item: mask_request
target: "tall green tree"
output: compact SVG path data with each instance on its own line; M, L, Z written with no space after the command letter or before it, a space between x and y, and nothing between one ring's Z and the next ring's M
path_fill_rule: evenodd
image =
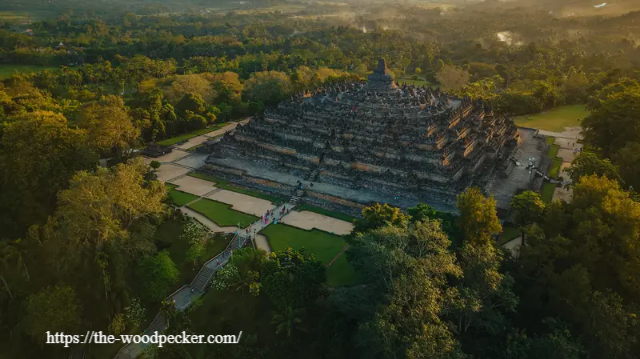
M535 222L539 222L544 211L545 205L539 194L531 191L526 191L511 198L511 206L513 213L515 224L521 228L523 245L525 242L525 233L524 228L528 225Z
M457 207L460 214L458 221L463 233L465 240L477 244L490 243L495 235L501 233L502 227L497 216L496 203L492 196L488 198L483 195L479 188L469 188L457 197Z
M48 215L53 211L57 193L66 187L69 180L76 171L92 169L97 163L97 156L86 146L87 131L69 127L66 119L63 115L45 111L37 111L19 116L4 125L0 136L0 225L3 229L3 235L9 237L17 237L22 235L29 225L40 222L44 223Z

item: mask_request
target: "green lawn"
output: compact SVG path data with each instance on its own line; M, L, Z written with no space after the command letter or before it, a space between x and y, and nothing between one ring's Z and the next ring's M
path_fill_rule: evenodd
M520 236L522 234L521 233L520 229L513 227L506 226L504 227L503 228L503 232L500 236L499 239L499 244L501 245L514 239Z
M233 206L208 199L202 199L189 205L188 207L202 214L213 221L220 226L237 226L240 222L240 227L244 228L256 221L259 218L254 216L230 209Z
M327 276L327 284L332 287L348 285L351 285L359 282L359 275L348 262L347 257L345 253L344 253L335 260L331 266L327 268L326 272Z
M557 154L560 148L560 146L554 144L555 142L555 137L550 136L546 138L546 143L550 145L547 154L552 160L551 169L550 167L549 176L553 178L558 178L560 171L561 166L563 162L562 158L557 157Z
M552 163L549 174L549 177L553 178L558 179L560 171L561 166L563 162L562 158L557 157L552 158Z
M217 130L218 128L217 126L207 127L208 128L201 129L188 133L184 134L157 142L157 144L165 146L170 146L180 142L185 141L198 136Z
M15 71L27 73L43 71L47 69L52 70L56 70L59 68L55 66L24 65L2 64L0 66L0 79L5 79L11 77Z
M557 185L546 182L546 183L543 184L541 192L541 199L546 203L551 203L553 198L554 191Z
M563 132L566 127L570 127L579 126L582 120L590 114L585 105L568 105L566 106L560 106L548 111L537 114L521 116L517 117L515 120L516 125L526 127L534 128L542 130L557 132Z
M306 253L312 254L324 264L329 263L344 247L346 243L342 237L315 229L310 231L305 230L282 224L272 224L262 231L260 233L267 237L272 250L277 251L284 250L289 247L298 250L304 249ZM327 283L331 285L341 285L352 284L357 281L356 273L349 265L343 253L327 270Z
M271 202L275 204L287 201L284 196L280 196L276 194L271 195L238 187L221 178L219 178L206 174L193 172L188 174L189 176L209 181L214 182L216 187L235 192L266 200Z
M550 145L554 145L555 143L556 138L553 136L547 136L546 139L546 143Z
M165 184L169 188L168 193L169 197L173 203L177 206L183 206L199 198L198 196L177 190L177 186L170 184Z
M297 206L295 210L300 211L308 211L316 213L343 220L348 222L353 223L353 221L357 219L356 217L346 214L332 211L322 208L304 204Z

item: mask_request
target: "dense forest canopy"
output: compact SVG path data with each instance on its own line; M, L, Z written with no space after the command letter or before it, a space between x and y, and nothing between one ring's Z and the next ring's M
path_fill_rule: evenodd
M167 333L246 330L249 335L239 346L201 346L173 345L145 352L145 357L168 358L519 358L640 358L639 298L640 189L640 3L622 0L600 7L597 1L350 1L206 0L165 1L1 0L0 5L0 295L0 358L55 358L68 356L68 349L43 344L44 331L140 333L159 312L172 321ZM346 257L359 277L357 286L326 287L327 267L310 253L291 249L268 254L251 248L240 249L214 279L215 305L199 302L186 312L175 312L163 299L197 274L206 252L224 249L229 238L216 237L174 208L175 201L153 171L160 163L146 164L135 152L153 142L178 143L181 136L216 130L223 124L256 115L297 93L334 83L364 80L382 57L398 81L441 88L454 95L481 98L491 104L499 116L528 116L563 105L586 105L592 114L582 122L585 148L567 171L572 179L573 201L544 203L538 193L526 191L514 197L509 218L498 219L494 198L473 187L458 196L458 214L441 213L423 204L404 210L377 203L364 209L347 241ZM517 259L496 242L506 223L516 226L525 241ZM87 358L114 358L118 346L90 346Z

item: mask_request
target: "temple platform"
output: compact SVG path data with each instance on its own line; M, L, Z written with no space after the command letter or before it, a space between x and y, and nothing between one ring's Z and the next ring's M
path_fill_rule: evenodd
M535 160L536 166L548 161L545 154L548 146L542 136L536 136L537 131L533 129L523 128L518 128L518 132L520 139L517 149L517 155L515 159L520 163L515 166L507 178L501 178L496 175L486 189L488 194L492 194L497 202L497 208L504 210L509 210L511 198L518 193L526 190L539 191L543 181L538 181L533 171L530 172L526 167L530 158Z
M306 191L329 195L357 203L366 206L376 203L387 203L390 205L403 208L414 207L420 202L424 202L441 211L452 212L456 212L455 206L432 201L424 198L420 199L406 197L402 192L394 195L363 189L351 189L326 183L318 182L311 182L300 177L285 173L272 170L253 162L234 158L218 158L211 156L206 160L206 165L200 168L200 171L209 172L219 175L219 170L214 169L211 165L227 168L233 170L238 170L242 172L241 176L271 181L284 185L288 188L294 189L297 185L298 181L302 182ZM252 187L249 183L244 185Z

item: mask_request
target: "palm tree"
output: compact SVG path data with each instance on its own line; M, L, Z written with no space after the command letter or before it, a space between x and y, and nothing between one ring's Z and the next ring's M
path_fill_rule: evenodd
M29 280L30 276L26 265L26 261L24 259L27 253L26 247L25 246L25 242L21 239L19 239L15 241L16 246L14 247L15 249L15 254L17 255L18 261L18 266L22 266L24 270L27 280Z
M272 324L276 325L276 335L286 331L288 337L290 337L293 329L296 329L300 331L304 330L297 325L302 322L302 316L306 313L304 308L297 309L293 309L291 306L287 306L282 314L275 313L272 320Z
M165 327L166 326L168 326L170 321L175 318L175 317L177 313L175 305L175 302L172 300L161 301L160 315L163 317Z
M9 266L9 260L14 256L16 251L15 247L8 245L5 241L0 241L0 279L3 283L8 293L10 298L13 299L12 293L5 278L5 274L8 270Z

